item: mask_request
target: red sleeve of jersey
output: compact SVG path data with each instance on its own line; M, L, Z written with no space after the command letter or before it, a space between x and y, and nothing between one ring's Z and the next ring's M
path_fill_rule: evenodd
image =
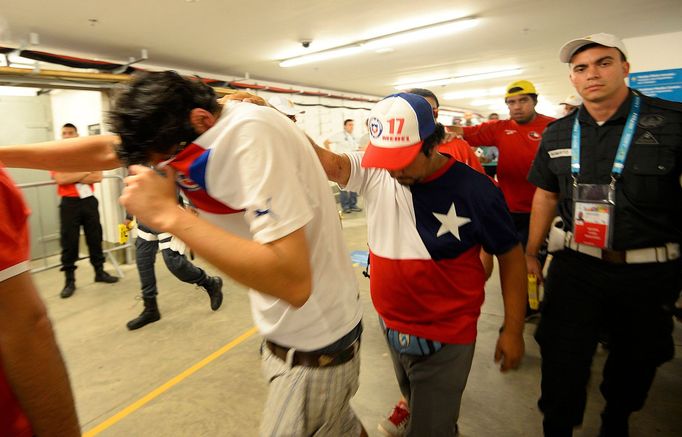
M458 161L464 163L483 174L485 173L480 161L470 146L468 142L460 139L455 139L453 140L439 145L439 152L444 153L451 156Z
M465 140L472 146L491 146L496 145L496 133L497 122L486 122L475 126L463 126L463 135Z
M29 251L28 223L27 219L30 212L21 194L2 167L0 167L0 203L2 207L0 211L0 281L16 275L28 269Z

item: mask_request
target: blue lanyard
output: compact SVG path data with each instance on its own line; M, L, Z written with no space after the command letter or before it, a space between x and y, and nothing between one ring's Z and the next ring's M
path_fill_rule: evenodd
M612 178L618 177L622 173L627 155L635 133L637 122L639 117L641 102L641 97L634 93L630 110L620 141L616 154L612 169ZM579 113L576 114L572 132L571 152L571 171L575 179L579 175L580 171L581 126L579 120Z

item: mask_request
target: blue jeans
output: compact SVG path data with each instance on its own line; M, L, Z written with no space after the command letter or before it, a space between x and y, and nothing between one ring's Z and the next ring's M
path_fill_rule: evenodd
M339 198L342 210L349 210L353 208L357 207L357 193L354 192L344 191L343 190L339 192Z
M136 262L141 283L142 295L145 298L154 298L157 294L157 287L154 266L157 252L159 247L159 243L165 243L167 239L149 241L139 237L136 240ZM165 263L169 271L181 281L192 284L197 284L206 278L206 274L204 270L194 265L183 255L170 249L164 249L161 251ZM157 232L145 226L141 223L138 223L138 228L143 231L151 234L158 235ZM170 241L170 236L166 238Z

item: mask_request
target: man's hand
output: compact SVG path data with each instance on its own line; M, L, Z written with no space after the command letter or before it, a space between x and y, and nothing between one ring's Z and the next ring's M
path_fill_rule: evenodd
M544 279L542 275L542 267L539 260L537 256L528 254L525 254L526 265L527 269L527 273L530 275L534 275L537 279L537 283L539 284L543 283Z
M525 346L523 337L521 333L512 333L503 329L499 336L496 346L495 355L495 362L500 364L500 371L505 372L509 370L518 368L524 353Z
M169 231L179 216L184 210L178 206L175 182L175 171L169 167L162 169L164 175L160 175L153 169L138 165L129 166L130 175L124 179L125 187L119 201L129 213L137 217L139 221L158 231Z
M238 92L227 94L218 100L218 103L224 104L231 100L241 101L256 104L262 106L268 106L266 101L263 98L245 91L238 91Z

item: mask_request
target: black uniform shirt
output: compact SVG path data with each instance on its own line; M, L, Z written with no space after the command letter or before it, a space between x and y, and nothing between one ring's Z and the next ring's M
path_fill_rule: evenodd
M635 134L627 156L623 172L616 185L616 200L612 249L621 250L659 246L669 242L682 243L682 104L645 96L641 95L641 110ZM573 207L572 203L571 138L575 116L579 117L581 128L581 166L578 183L610 184L612 166L630 108L632 99L632 92L613 116L600 127L583 107L549 124L543 134L543 138L528 177L529 181L541 189L559 194L559 214L567 225L565 229L572 229Z

